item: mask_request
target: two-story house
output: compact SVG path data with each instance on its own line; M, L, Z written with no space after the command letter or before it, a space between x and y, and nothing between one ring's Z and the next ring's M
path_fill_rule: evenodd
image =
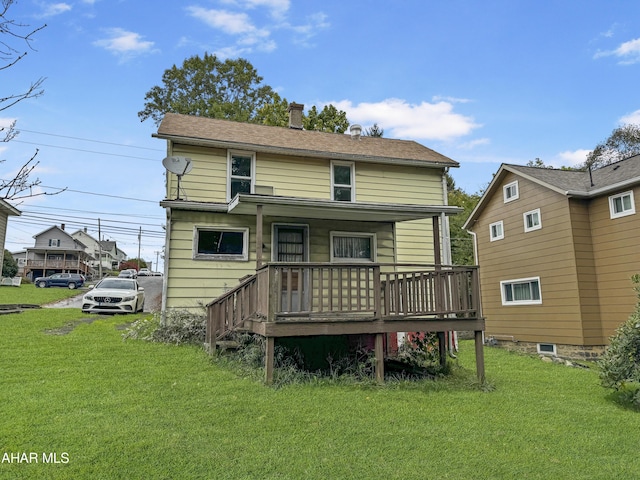
M24 276L32 280L38 277L46 276L56 273L78 273L88 276L94 273L90 263L95 258L86 251L86 246L66 232L63 223L60 227L54 226L34 235L35 242L33 247L26 248L26 263L24 269Z
M351 135L302 130L302 105L290 104L290 129L167 113L154 136L167 141L167 157L189 163L184 175L166 173L166 199L161 202L167 213L165 275L162 309L190 309L209 304L208 343L213 346L228 331L241 326L266 337L268 353L276 337L314 335L375 334L377 352L383 347L384 335L391 332L469 330L480 332L483 328L472 293L475 268L443 268L448 252L446 216L461 210L447 204L445 173L458 163L416 142L360 136L360 127L352 126ZM457 313L457 328L450 320Z
M640 251L637 240L640 230L640 218L637 214L637 199L640 194L640 155L591 171L575 171L508 165L502 165L463 228L473 231L476 241L476 252L479 263L483 314L486 319L486 335L491 340L511 348L575 358L591 358L599 355L618 326L625 321L634 310L637 300L631 280L632 275L640 272Z
M96 239L88 233L87 228L71 233L72 237L78 240L86 246L86 250L95 260L90 262L91 266L97 271L101 267L103 271L117 270L120 262L126 258L126 254L118 248L115 241L105 240L100 241Z
M8 220L9 216L18 216L22 213L6 201L0 198L0 270L2 263L4 257L6 232L7 228Z

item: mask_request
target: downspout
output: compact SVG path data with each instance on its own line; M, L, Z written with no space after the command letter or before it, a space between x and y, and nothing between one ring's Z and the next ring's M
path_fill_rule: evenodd
M166 319L167 297L169 275L169 241L171 237L171 229L172 223L171 208L166 206L166 212L167 216L165 238L165 255L163 268L164 272L163 279L161 313L161 324L165 326Z

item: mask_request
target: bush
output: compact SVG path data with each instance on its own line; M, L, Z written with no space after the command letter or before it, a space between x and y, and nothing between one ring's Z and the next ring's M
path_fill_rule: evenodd
M617 329L599 363L601 369L600 376L602 385L607 388L611 388L621 393L623 397L640 408L640 275L633 275L632 280L639 299L635 312Z
M205 342L206 324L206 315L203 313L195 313L183 310L172 310L165 312L164 322L162 322L160 314L156 314L152 317L138 320L131 325L123 335L125 339L129 338L157 342L176 344L190 344L201 345Z
M8 277L12 278L15 277L19 269L17 263L10 252L5 249L4 254L2 268L2 277Z

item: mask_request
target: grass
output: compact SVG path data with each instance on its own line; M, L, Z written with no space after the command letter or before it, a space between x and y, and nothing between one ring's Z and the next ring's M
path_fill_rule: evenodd
M636 478L640 469L640 414L619 406L599 384L595 371L544 363L538 359L486 348L486 371L494 390L486 393L474 385L473 343L464 342L451 378L435 381L362 385L290 384L274 390L211 361L200 348L121 340L122 326L134 316L88 317L73 309L50 309L0 316L0 454L22 452L55 452L68 463L0 463L0 478L97 479L177 478L272 479L534 479L551 478L596 479Z
M59 287L39 288L31 284L24 284L17 287L11 286L0 286L0 305L5 304L23 304L42 305L72 297L81 294L83 290L73 290L66 288Z

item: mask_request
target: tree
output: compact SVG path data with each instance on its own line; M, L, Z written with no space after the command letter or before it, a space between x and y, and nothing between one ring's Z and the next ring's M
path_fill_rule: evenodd
M151 117L157 126L166 112L196 115L213 118L219 118L244 122L255 122L261 109L266 105L273 102L275 92L269 86L260 84L263 79L257 73L256 69L246 60L241 58L236 60L228 59L224 61L219 60L216 55L205 53L203 58L196 55L186 59L180 68L175 65L163 73L162 80L163 86L155 86L146 93L144 109L137 113L142 122Z
M463 208L463 212L453 216L449 217L449 223L451 242L452 263L455 265L475 265L474 247L472 235L465 231L462 227L481 198L481 193L469 194L456 187L453 177L447 173L448 204L458 206Z
M249 61L242 59L220 61L215 55L205 53L203 58L196 56L186 59L180 67L175 66L165 71L162 77L162 86L155 86L145 94L144 109L137 114L142 122L150 118L158 125L166 112L194 115L275 126L287 127L289 121L288 112L289 102L276 93L270 86L262 84L263 79ZM337 109L332 105L326 105L320 113L315 106L303 118L304 129L340 133L344 133L349 125L345 112Z
M370 128L365 129L365 133L364 134L365 136L376 137L383 137L384 131L384 129L380 128L377 123L373 123L375 124Z
M15 277L19 269L17 263L10 252L5 249L4 254L2 266L2 277L11 277L9 278Z
M635 155L640 154L640 125L627 124L613 130L610 136L605 140L597 145L592 152L590 152L584 165L584 168L598 168L630 157Z
M0 73L12 67L25 58L29 51L35 51L31 44L34 34L46 27L46 24L35 28L8 18L7 13L16 0L2 0L0 16L0 63ZM0 199L15 200L38 195L49 195L53 193L46 192L34 193L33 189L41 184L40 179L31 179L31 174L39 163L36 159L38 149L30 159L18 169L18 173L11 179L0 179ZM41 96L45 91L41 88L45 78L41 77L20 93L0 93L0 112L4 111L24 100ZM0 128L0 142L9 142L19 133L16 129L16 122L14 121L7 127ZM13 45L17 43L26 46L27 52ZM59 194L62 190L53 194ZM5 162L4 158L0 163Z
M120 270L135 269L137 272L138 268L138 267L143 268L148 268L147 263L142 259L134 258L126 260L120 263Z

